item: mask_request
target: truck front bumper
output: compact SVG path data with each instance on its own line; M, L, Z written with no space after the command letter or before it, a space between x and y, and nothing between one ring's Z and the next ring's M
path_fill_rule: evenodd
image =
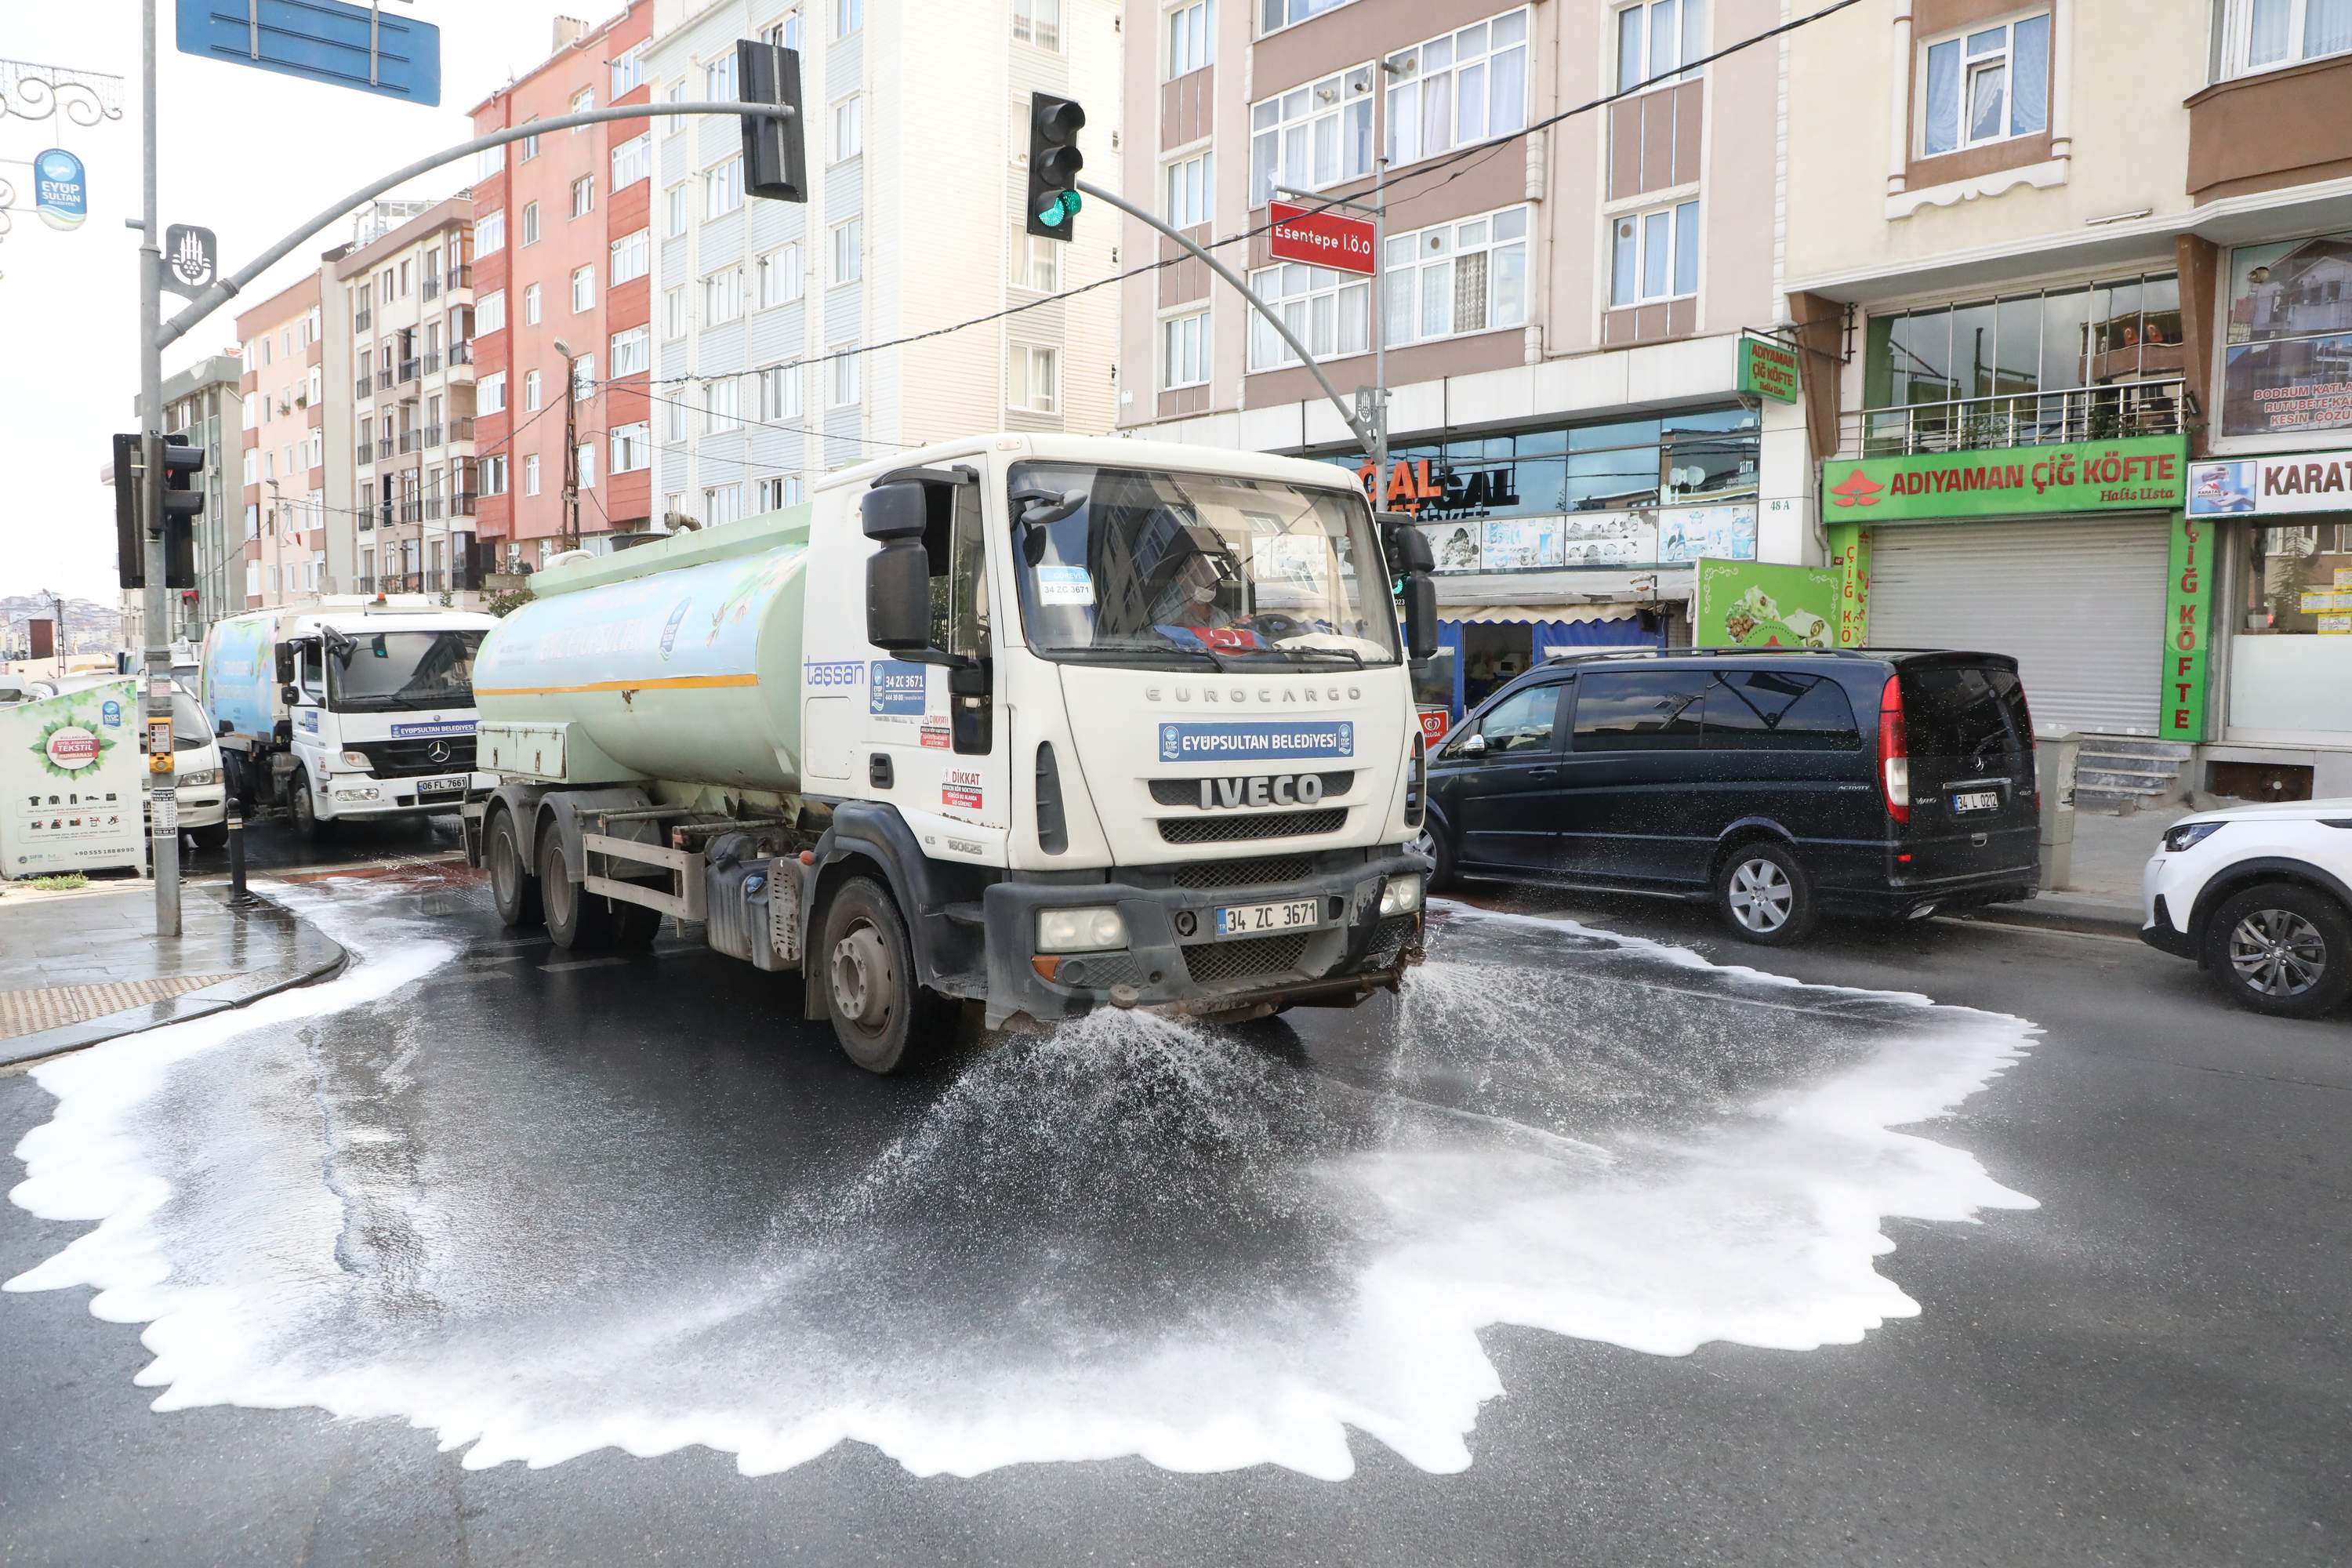
M1423 912L1380 915L1382 887L1391 877L1427 877L1429 859L1408 847L1379 847L1353 863L1333 866L1282 884L1209 889L1147 885L1116 879L1097 883L1053 884L1005 881L986 888L982 901L989 960L986 1013L990 1027L1024 1016L1042 1022L1080 1016L1106 1005L1229 1019L1263 1016L1290 1005L1353 1005L1378 990L1395 990L1404 970L1422 959ZM1043 955L1036 951L1038 914L1049 909L1116 907L1125 922L1129 944L1117 951ZM1211 936L1220 907L1301 900L1312 897L1324 906L1312 930L1219 940Z
M322 819L363 819L458 812L468 802L485 797L497 784L496 775L477 772L467 773L385 778L360 773L339 773L327 775L318 792L319 814ZM429 785L434 779L464 778L464 785L453 791L420 790L420 785Z

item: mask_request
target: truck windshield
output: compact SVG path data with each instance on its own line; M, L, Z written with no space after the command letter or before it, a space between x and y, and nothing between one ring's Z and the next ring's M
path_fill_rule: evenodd
M1393 664L1398 658L1396 620L1385 565L1362 500L1348 491L1232 476L1033 461L1013 469L1013 562L1031 647L1046 656L1136 664L1278 662L1307 667Z
M356 637L336 636L326 639L332 705L340 711L365 711L473 706L472 673L474 658L484 633L469 630L373 632Z

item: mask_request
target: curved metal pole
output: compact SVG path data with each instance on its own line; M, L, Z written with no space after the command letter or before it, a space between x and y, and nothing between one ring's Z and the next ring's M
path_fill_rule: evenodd
M658 116L701 114L790 118L796 112L790 106L722 101L651 103L620 108L605 108L533 121L449 148L413 163L341 199L281 239L234 276L216 281L171 321L156 329L155 350L166 348L305 241L363 203L436 168L488 149L528 137L607 121Z
M1351 405L1339 394L1318 363L1276 313L1235 274L1210 252L1150 213L1081 180L1075 186L1082 195L1104 201L1161 233L1206 265L1244 297L1271 325L1298 357L1339 412L1350 431L1370 450L1376 438L1372 428L1358 418Z

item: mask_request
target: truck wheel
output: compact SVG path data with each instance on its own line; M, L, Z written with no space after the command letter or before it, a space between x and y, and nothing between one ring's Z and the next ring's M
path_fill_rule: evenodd
M2290 883L2262 884L2235 895L2215 910L2208 923L2207 966L2242 1004L2261 1012L2284 1017L2313 1017L2335 1010L2352 994L2352 924L2342 906L2312 889Z
M320 835L322 825L317 815L310 780L305 769L298 767L288 780L289 802L293 823L297 832L306 838L315 838Z
M947 1007L920 990L904 921L888 891L870 879L858 878L845 883L828 906L821 957L824 972L811 982L828 986L829 1009L836 1037L851 1061L871 1072L887 1075L944 1044L951 1021Z
M619 900L607 900L611 905L613 915L613 944L621 951L641 951L650 947L659 932L664 918L661 911L645 906Z
M548 933L556 945L568 951L594 951L606 945L612 936L612 902L603 895L588 893L571 872L566 860L561 831L551 826L545 832L540 859L540 891Z
M501 808L492 819L486 855L494 900L501 923L509 928L532 926L543 921L540 883L532 874L520 842L520 831L512 812Z

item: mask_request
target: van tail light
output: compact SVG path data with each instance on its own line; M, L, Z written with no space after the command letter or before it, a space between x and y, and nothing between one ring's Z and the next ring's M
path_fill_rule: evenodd
M1906 725L1898 675L1890 675L1882 690L1878 731L1879 785L1885 807L1890 817L1899 825L1910 822L1912 807Z

